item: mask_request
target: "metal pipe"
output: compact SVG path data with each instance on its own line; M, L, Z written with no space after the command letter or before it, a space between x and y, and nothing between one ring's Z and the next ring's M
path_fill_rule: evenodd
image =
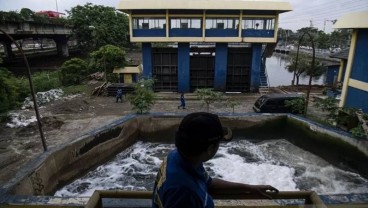
M44 152L47 151L47 146L45 140L44 134L42 129L42 125L38 109L37 101L35 96L33 84L31 76L31 72L28 61L22 49L16 41L8 34L3 30L1 28L0 31L1 32L11 40L16 46L22 55L27 69L27 74L29 82L31 93L33 99L34 107L35 112L39 130Z

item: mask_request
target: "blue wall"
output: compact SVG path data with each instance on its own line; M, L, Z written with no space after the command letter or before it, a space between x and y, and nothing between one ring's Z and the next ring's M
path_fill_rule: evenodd
M341 66L337 65L335 66L328 66L327 73L326 72L326 77L325 84L329 86L333 86L334 85L336 80L337 80L339 68Z
M190 88L190 47L189 43L178 43L178 91L181 92L189 92Z
M164 29L133 29L133 37L166 37L166 30Z
M368 83L368 29L360 29L358 32L358 36L356 44L354 59L352 67L351 76L349 76L353 79L354 79Z
M169 30L169 36L172 37L202 37L202 29L184 29L174 28Z
M243 29L242 32L242 37L274 37L274 30L263 30L247 29Z
M205 37L238 37L238 30L234 29L206 29L205 35L207 36Z
M143 68L143 77L146 78L152 78L152 52L151 43L142 43L142 50Z
M346 100L345 107L350 107L354 108L361 109L366 113L368 113L368 92L366 91L360 90L349 86L347 90L347 96Z
M226 43L216 43L215 70L214 87L216 90L225 91L226 89L226 84L227 66L228 48L228 44Z
M258 91L259 86L260 82L260 78L261 60L262 44L258 43L256 44L252 44L252 54L251 73L251 85L250 87L251 91Z

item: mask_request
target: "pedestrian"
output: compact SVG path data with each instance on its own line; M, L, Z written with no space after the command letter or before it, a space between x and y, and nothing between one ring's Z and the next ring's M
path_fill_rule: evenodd
M120 98L121 103L124 101L122 99L123 93L121 88L119 88L116 93L116 102L117 104Z
M217 115L204 112L198 112L189 114L182 119L175 136L175 143L176 149L170 152L163 162L157 174L153 192L152 208L171 207L210 208L214 207L213 199L211 194L249 194L258 197L272 198L272 195L279 193L277 189L269 185L253 185L231 182L216 178L211 178L203 167L203 163L214 157L219 147L220 141L228 141L232 139L232 133L230 129L222 127L221 123Z
M180 99L180 106L179 104L178 109L183 108L181 109L186 109L185 104L185 99L184 94L185 93L181 92Z

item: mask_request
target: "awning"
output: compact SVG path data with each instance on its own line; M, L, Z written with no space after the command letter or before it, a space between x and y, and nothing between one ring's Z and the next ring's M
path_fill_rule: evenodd
M127 66L123 68L115 68L113 71L113 73L117 73L121 74L119 73L126 74L137 74L141 73L141 71L138 66Z

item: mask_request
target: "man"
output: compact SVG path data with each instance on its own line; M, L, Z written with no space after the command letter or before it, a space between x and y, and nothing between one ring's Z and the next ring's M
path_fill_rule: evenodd
M203 112L198 112L189 114L182 119L176 134L175 141L176 149L171 152L164 160L157 175L153 192L153 202L152 207L164 207L209 208L214 207L213 199L210 194L218 193L233 194L252 194L256 196L263 196L271 199L271 195L278 192L277 188L267 185L252 185L230 182L215 178L211 179L205 170L202 163L207 161L214 157L219 147L220 140L231 140L232 136L231 129L223 128L217 115Z
M118 103L119 99L122 104L122 99L123 93L121 88L119 88L116 93L116 103Z

